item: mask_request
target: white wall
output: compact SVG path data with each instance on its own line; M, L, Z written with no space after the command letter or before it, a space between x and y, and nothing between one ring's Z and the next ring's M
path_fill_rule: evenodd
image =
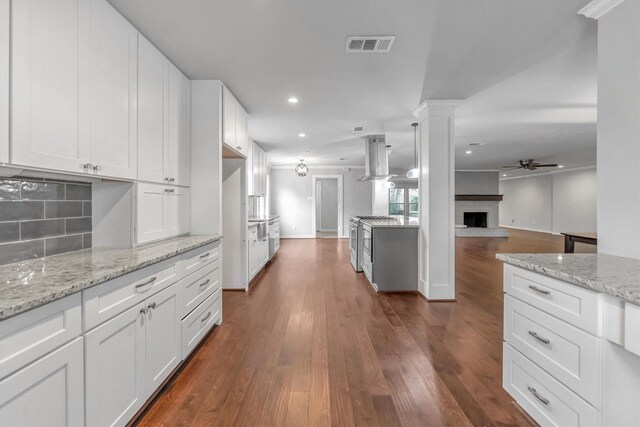
M640 259L640 54L640 1L624 1L598 20L598 122L597 126L598 200L598 252Z
M596 214L597 190L597 174L595 169L571 171L500 181L500 193L504 195L504 199L500 204L500 222L502 226L523 228L538 231L559 233L565 231L573 231L594 232L597 228Z
M325 178L323 179L318 179L317 183L320 193L316 192L317 206L319 203L319 217L317 213L316 219L318 226L317 230L324 231L337 231L338 227L338 179L332 178Z
M271 168L271 213L280 215L281 237L313 237L312 222L312 185L314 175L343 175L343 224L342 237L348 237L348 217L354 215L370 215L372 207L372 191L370 182L361 182L356 179L364 174L364 169L320 168L310 167L310 173L305 177L300 177L295 174L293 166L286 168Z

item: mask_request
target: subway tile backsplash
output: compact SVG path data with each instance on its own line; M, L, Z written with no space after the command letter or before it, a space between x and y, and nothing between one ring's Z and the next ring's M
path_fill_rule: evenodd
M89 248L92 244L92 203L92 189L91 184L32 178L18 179L14 178L6 179L0 178L0 265Z

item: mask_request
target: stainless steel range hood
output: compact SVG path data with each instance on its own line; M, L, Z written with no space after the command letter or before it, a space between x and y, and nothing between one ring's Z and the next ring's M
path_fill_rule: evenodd
M396 175L389 175L388 158L388 153L385 135L369 135L365 137L365 175L358 179L362 181L379 180L385 180Z

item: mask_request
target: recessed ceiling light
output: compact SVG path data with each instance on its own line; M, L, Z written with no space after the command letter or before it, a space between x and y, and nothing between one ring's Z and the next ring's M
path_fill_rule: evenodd
M295 97L290 97L289 99L288 97L288 102L293 104L298 103L298 99Z
M464 153L468 154L472 154L472 151L470 150L468 150Z
M342 157L338 159L342 161L344 161L348 159L346 157Z
M302 138L306 137L306 134L304 133L299 133L298 136Z
M564 166L560 164L561 165L556 166L559 168L563 168Z
M508 175L505 173L503 173L502 176L505 177Z

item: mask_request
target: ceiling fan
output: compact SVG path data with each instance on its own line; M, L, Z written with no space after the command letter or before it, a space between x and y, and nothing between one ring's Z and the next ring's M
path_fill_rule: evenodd
M536 162L534 159L530 159L526 160L520 160L518 165L504 166L502 170L507 171L519 169L523 169L532 171L539 168L552 167L558 167L558 164L544 164Z

